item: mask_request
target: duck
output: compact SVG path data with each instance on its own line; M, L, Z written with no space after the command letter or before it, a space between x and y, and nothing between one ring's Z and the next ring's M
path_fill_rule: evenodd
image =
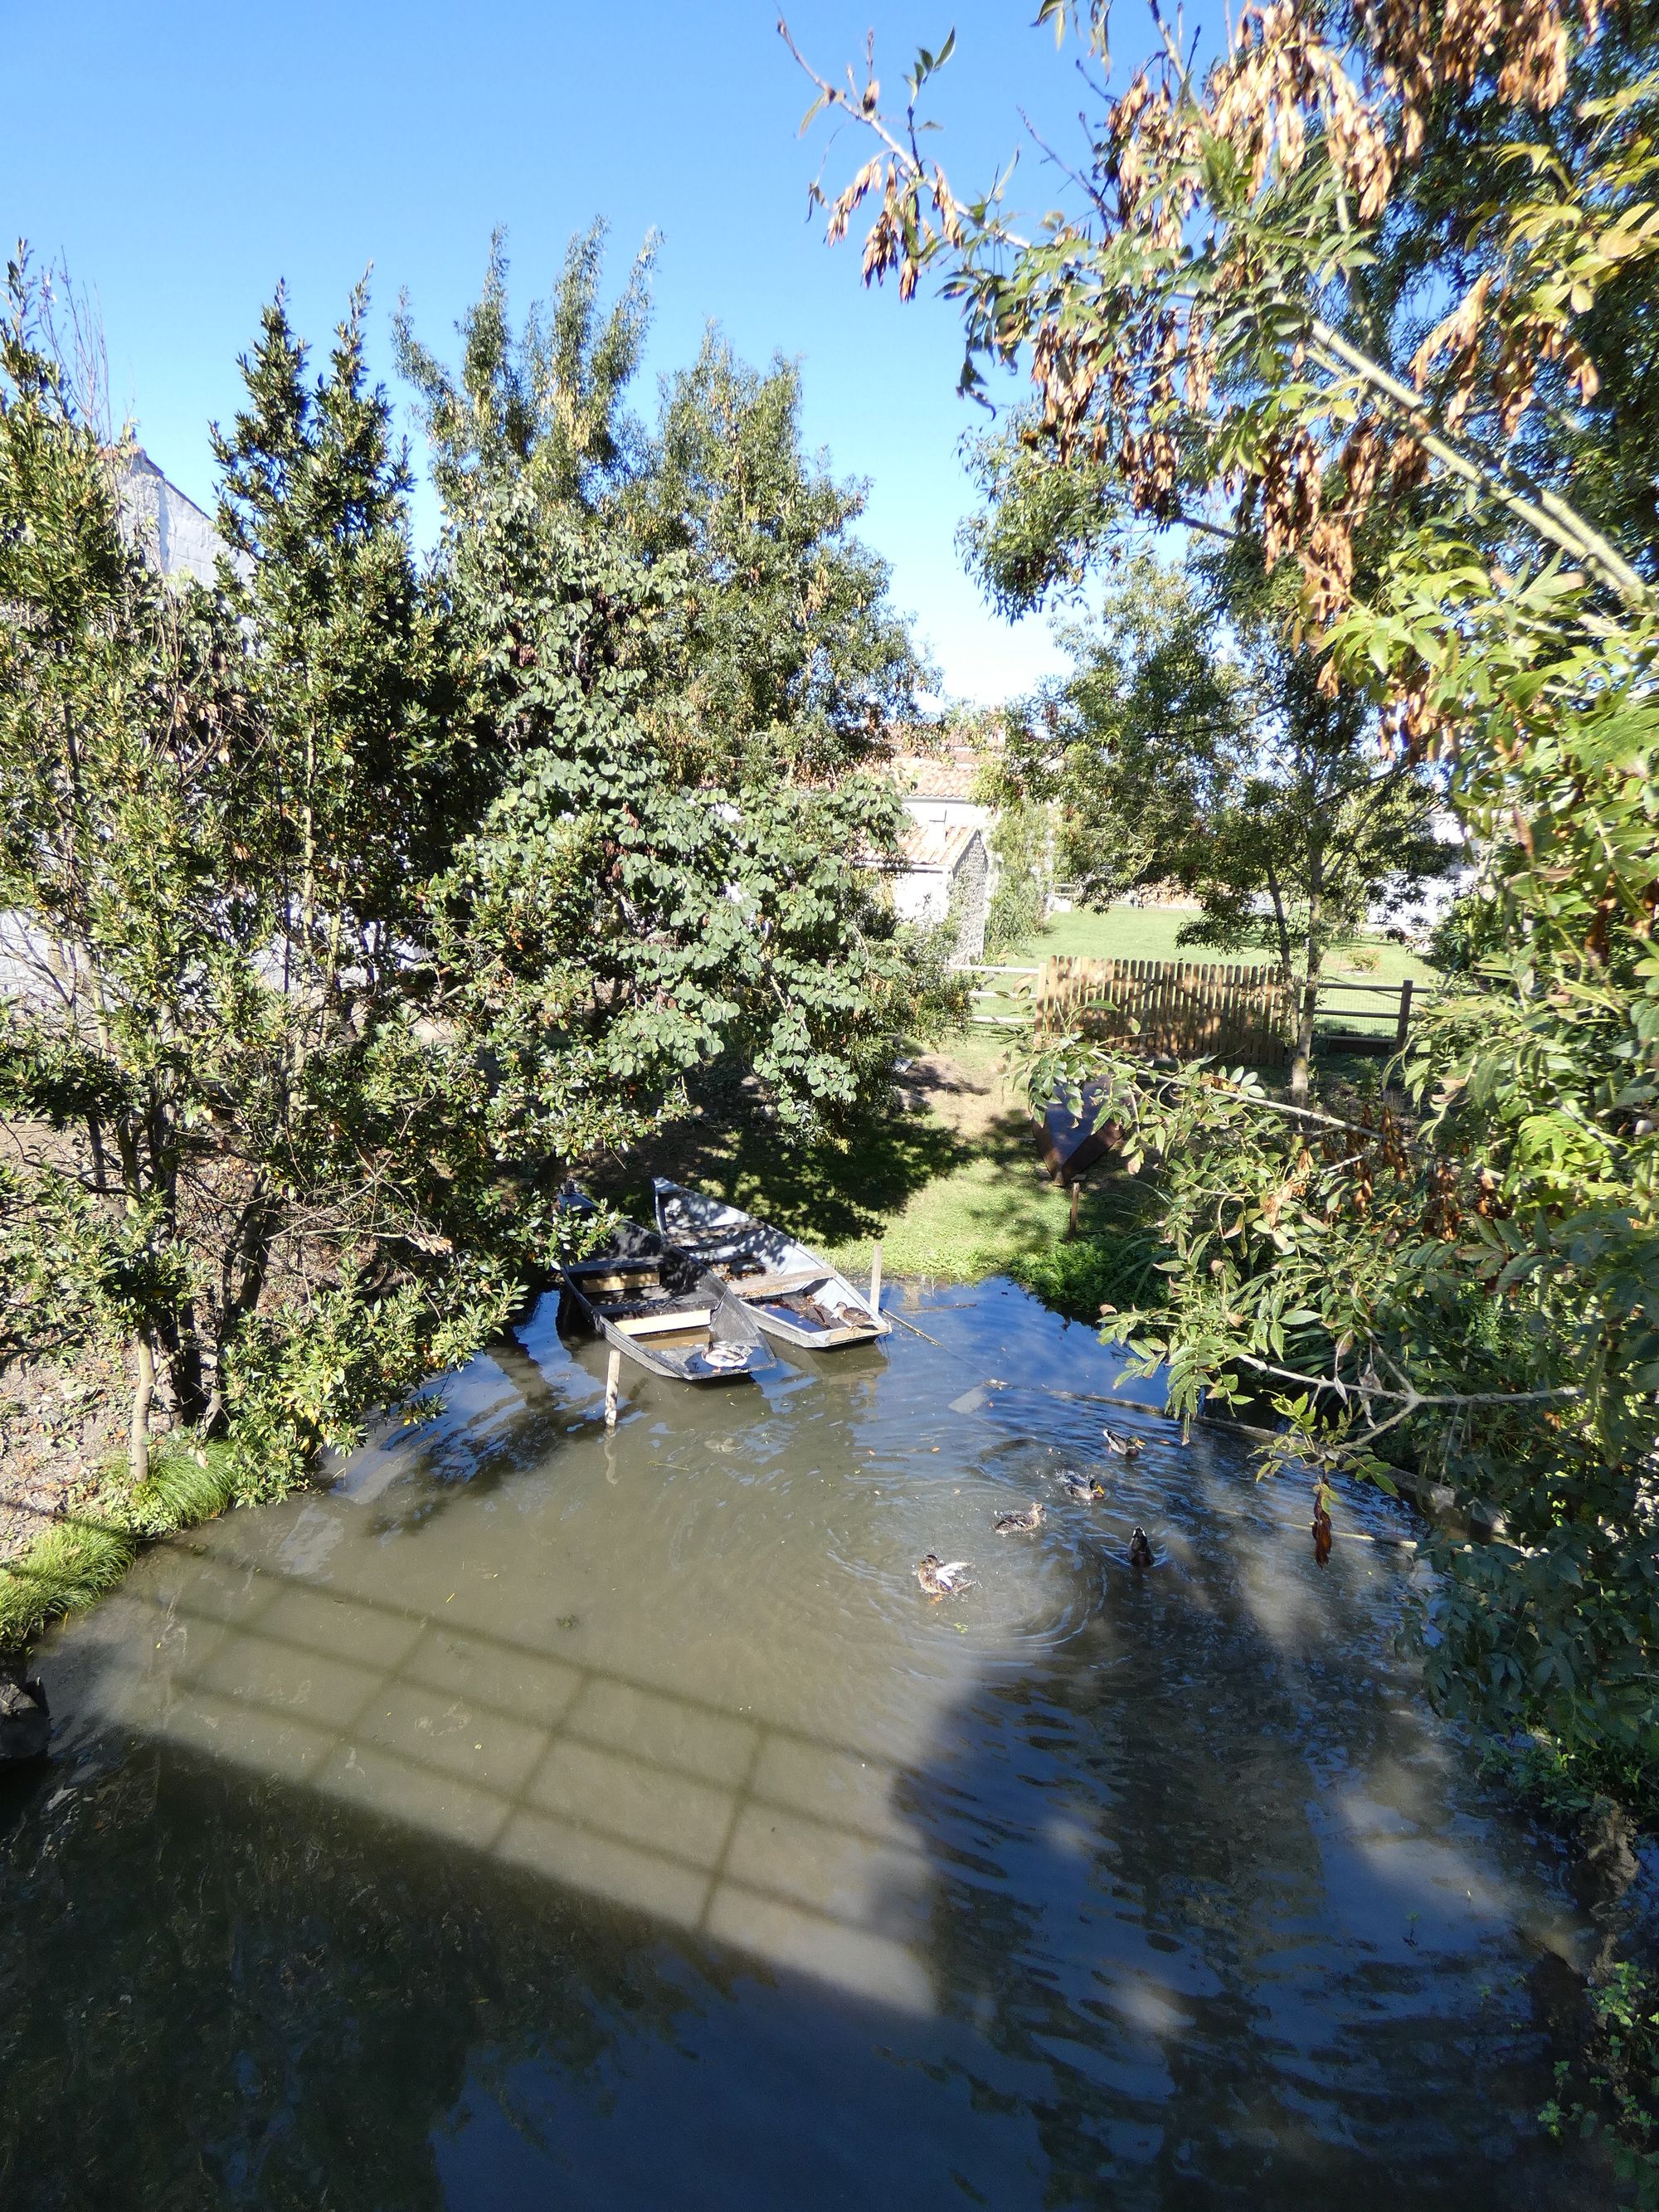
M1139 1458L1144 1448L1142 1440L1133 1435L1115 1433L1110 1428L1103 1428L1102 1434L1108 1449L1113 1455L1132 1462Z
M943 1562L936 1553L929 1552L918 1565L915 1571L918 1581L923 1591L934 1600L957 1594L972 1586L967 1577L971 1561Z
M1061 1486L1070 1498L1079 1503L1092 1504L1104 1498L1106 1492L1097 1479L1091 1476L1086 1477L1072 1471L1066 1471L1059 1478Z
M994 1527L996 1533L1006 1534L1029 1532L1040 1527L1045 1517L1045 1508L1040 1501L1034 1500L1024 1509L1000 1513L994 1516Z
M1138 1571L1143 1571L1154 1565L1154 1556L1152 1547L1145 1530L1138 1523L1133 1530L1128 1553L1129 1564Z

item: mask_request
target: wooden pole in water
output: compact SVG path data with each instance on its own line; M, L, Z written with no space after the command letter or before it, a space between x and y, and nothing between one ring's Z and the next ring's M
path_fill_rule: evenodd
M607 1431L614 1429L617 1421L620 1371L620 1352L614 1346L610 1351L606 1381L605 1417Z
M878 1241L873 1247L870 1277L869 1304L872 1315L879 1315L882 1285L882 1245Z

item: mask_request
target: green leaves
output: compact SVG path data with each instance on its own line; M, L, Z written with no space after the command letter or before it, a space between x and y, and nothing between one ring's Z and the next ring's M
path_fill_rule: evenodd
M913 107L923 85L928 78L949 62L956 47L956 32L953 27L936 54L925 47L919 48L914 69L905 79ZM805 120L810 122L816 105Z

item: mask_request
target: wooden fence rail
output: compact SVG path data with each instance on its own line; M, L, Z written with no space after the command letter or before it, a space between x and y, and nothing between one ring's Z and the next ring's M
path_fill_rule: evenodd
M1185 1059L1210 1054L1233 1065L1267 1067L1281 1064L1286 1057L1300 1001L1299 979L1287 986L1277 966L1054 957L1045 963L1036 992L1035 1024L1038 1036L1075 1029L1153 1057ZM1323 1051L1386 1055L1405 1048L1411 1018L1413 985L1376 985L1334 981L1320 984L1316 1038ZM1364 996L1364 1006L1332 1003L1355 995ZM1388 1026L1357 1028L1367 1017Z
M1036 1026L1039 1035L1074 1029L1146 1054L1182 1059L1212 1054L1233 1065L1267 1066L1283 1062L1291 1019L1291 1000L1279 970L1273 966L1054 957L1045 963L1036 996Z

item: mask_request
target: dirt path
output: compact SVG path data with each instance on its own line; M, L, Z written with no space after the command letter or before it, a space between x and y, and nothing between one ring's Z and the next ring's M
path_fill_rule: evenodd
M898 1083L906 1109L930 1109L959 1137L967 1142L981 1138L995 1125L1021 1110L1021 1099L994 1066L977 1071L944 1054L929 1054L912 1059Z

